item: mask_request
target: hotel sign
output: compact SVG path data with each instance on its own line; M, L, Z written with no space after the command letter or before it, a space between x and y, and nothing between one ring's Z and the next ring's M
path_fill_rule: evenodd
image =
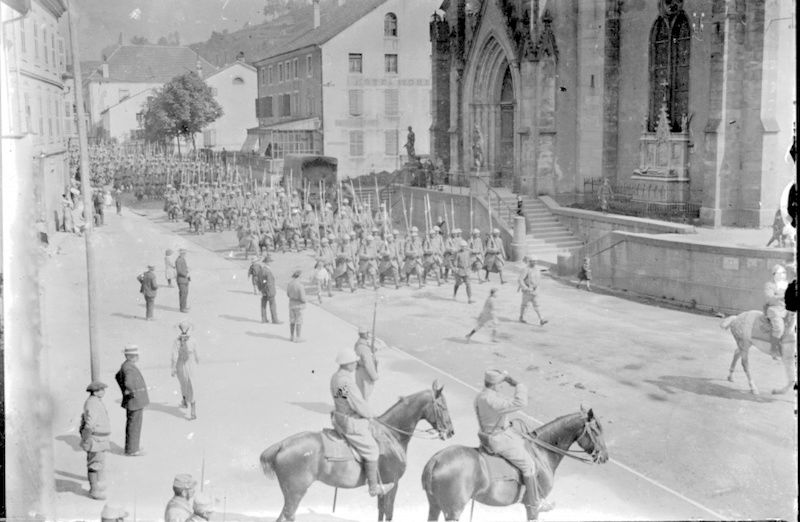
M352 76L348 78L348 87L400 87L404 86L409 87L430 87L431 83L431 79L421 78L396 78L392 77L386 78L366 78Z

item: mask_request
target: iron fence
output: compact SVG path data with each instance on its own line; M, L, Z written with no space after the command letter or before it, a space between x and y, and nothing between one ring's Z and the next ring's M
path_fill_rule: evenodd
M700 199L690 195L690 202L670 201L670 194L665 186L656 186L650 187L632 182L618 182L608 181L611 188L611 195L608 199L607 212L624 215L650 218L674 222L688 223L699 218L701 204L692 202ZM573 208L600 211L599 190L603 182L603 178L591 178L584 180L583 201L569 205Z

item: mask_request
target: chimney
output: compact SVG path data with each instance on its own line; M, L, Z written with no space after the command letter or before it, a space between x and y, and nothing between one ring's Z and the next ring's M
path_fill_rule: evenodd
M318 28L320 25L320 7L319 0L313 0L313 7L314 25L314 29Z
M199 77L203 78L203 69L201 61L199 58L199 54L196 63L196 71Z
M109 66L107 63L103 63L101 67L102 73L102 77L106 79L109 78Z

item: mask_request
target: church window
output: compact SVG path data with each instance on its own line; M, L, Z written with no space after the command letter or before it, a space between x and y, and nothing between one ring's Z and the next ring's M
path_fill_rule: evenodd
M681 118L688 115L691 29L687 17L682 10L671 16L659 16L652 27L650 38L650 104L648 118L648 131L654 131L662 105L666 107L673 132L680 131Z
M397 37L397 16L393 13L387 13L384 18L384 33L386 37Z

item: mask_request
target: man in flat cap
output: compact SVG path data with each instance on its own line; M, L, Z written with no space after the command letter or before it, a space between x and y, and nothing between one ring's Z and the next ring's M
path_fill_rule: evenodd
M343 348L335 359L340 368L333 374L330 384L330 390L334 403L334 410L331 414L332 425L337 432L344 437L363 459L370 496L383 495L394 487L394 483L380 484L378 480L378 470L379 446L370 429L370 421L373 417L372 413L355 382L354 374L359 359L352 348Z
M144 452L140 445L140 438L142 426L144 408L150 403L146 385L142 375L135 363L139 360L139 348L135 345L127 345L124 350L125 359L115 377L122 393L121 407L126 408L126 429L125 452L126 456L143 456Z
M176 272L176 279L179 291L179 308L181 313L188 313L189 309L187 305L190 278L189 271L185 256L186 252L186 249L179 249L179 255L175 262Z
M149 321L153 319L153 314L155 299L156 298L158 285L156 280L155 267L154 265L148 265L147 271L137 277L137 280L141 283L140 291L143 295L145 299L146 309L146 315L145 319Z
M303 314L306 302L305 288L299 279L301 274L301 270L295 270L292 275L292 279L287 286L287 294L289 301L290 340L293 342L301 342L301 327L303 323Z
M129 515L127 511L120 507L115 505L106 504L103 509L101 513L101 522L124 522L125 518Z
M354 347L354 350L359 359L355 375L357 385L365 400L368 400L373 391L375 381L378 379L378 363L374 352L369 342L370 332L368 328L362 325L358 330L359 337Z
M205 522L209 521L214 511L214 507L213 500L209 497L201 493L195 498L193 503L194 513L188 520L188 522Z
M501 456L518 468L522 475L525 491L523 499L526 509L528 520L536 520L537 512L550 510L553 506L544 499L539 500L539 492L536 482L536 463L526 447L526 442L520 433L513 429L510 422L511 418L510 414L520 410L528 405L528 391L526 386L510 376L504 370L490 369L484 373L484 388L477 396L474 402L474 408L478 419L479 429L478 437L481 443L494 453ZM503 383L507 383L514 388L514 397L510 398L500 392L498 388Z
M189 420L196 420L196 406L193 383L194 381L195 365L199 363L199 358L197 353L196 344L190 337L189 332L191 326L187 321L183 321L177 325L180 332L173 345L171 364L171 375L178 378L182 397L181 408L186 408L191 407Z
M168 502L166 506L164 518L165 522L186 522L194 513L193 507L191 502L195 492L196 482L190 474L179 474L174 477L173 486L174 495Z
M86 389L90 394L84 404L80 428L81 446L87 453L87 473L90 486L89 495L92 499L102 500L106 498L104 493L105 485L104 479L105 461L105 452L109 450L110 423L107 410L102 401L107 385L99 381L93 381Z

